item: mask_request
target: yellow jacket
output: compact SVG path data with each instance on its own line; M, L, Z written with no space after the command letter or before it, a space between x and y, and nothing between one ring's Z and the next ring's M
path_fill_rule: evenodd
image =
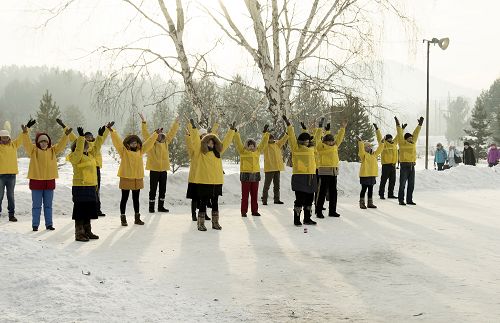
M76 149L68 155L68 159L71 163L73 167L73 186L97 186L96 160L93 156L84 154L85 137L83 135L77 139Z
M251 151L246 148L243 144L240 137L240 133L235 133L233 141L240 156L240 172L245 173L255 173L260 172L260 156L263 150L267 147L270 133L266 132L258 146L257 146L255 151Z
M375 152L371 154L366 152L364 146L364 141L358 141L358 148L359 150L358 155L360 159L361 164L360 166L359 177L378 177L378 162L377 158L382 152L384 148L384 144L380 144Z
M15 140L11 140L9 144L0 144L0 174L18 174L17 149L21 146L22 142L22 137L20 134Z
M231 143L235 133L234 130L229 130L222 142L220 140L215 134L209 133L201 139L197 128L190 128L190 136L193 155L191 167L194 166L192 178L192 183L203 184L223 184L224 180L223 175L222 156ZM211 138L215 141L217 150L219 151L221 158L217 158L214 153L208 150L207 143Z
M302 145L298 145L293 126L288 126L287 131L289 138L288 138L292 154L292 160L293 174L316 174L315 149L314 147L307 147Z
M114 129L111 133L111 138L114 146L119 154L121 158L120 166L117 174L119 177L131 179L142 179L144 175L143 155L153 148L153 146L158 136L159 135L155 132L144 142L140 150L136 151L132 151L125 148L121 138Z
M398 160L398 145L399 135L398 135L394 138L393 143L388 142L383 139L380 129L376 129L376 135L378 143L380 146L383 142L385 148L382 152L381 157L381 163L384 164L397 164Z
M193 183L194 178L195 174L196 164L196 160L193 159L194 153L193 145L192 142L190 134L189 134L185 136L186 146L188 154L190 161L190 166L188 176L188 181L189 183ZM219 124L215 122L211 129L210 133L215 134L217 133L219 128ZM188 123L188 129L189 133L191 133L192 127L190 123Z
M91 156L95 158L96 164L97 167L102 168L103 163L102 162L102 155L101 150L102 146L107 138L109 134L109 130L110 129L106 128L104 133L103 136L97 136L94 142L88 142L89 146L88 152L89 156ZM69 136L69 141L73 142L78 139L78 136L72 132L71 132ZM65 131L67 128L66 126Z
M58 143L54 146L52 146L45 150L40 149L34 144L31 141L27 132L22 134L24 148L27 154L30 158L30 161L28 173L28 178L35 180L49 180L58 178L57 159L57 154L65 150L68 139L68 136L64 134Z
M170 169L169 150L168 146L172 141L176 135L179 128L179 124L176 120L172 125L169 131L166 135L166 140L162 143L155 141L153 148L147 153L147 158L146 169L159 172L167 171ZM149 138L150 134L148 130L146 122L142 122L142 134L143 138Z
M284 134L279 140L272 143L268 142L267 146L263 148L264 160L264 172L284 171L284 165L283 158L282 149L288 139L288 135Z
M340 128L335 138L335 145L331 146L327 145L322 142L321 138L316 138L317 162L317 168L324 167L338 167L339 163L339 159L338 150L339 147L343 141L345 134L345 128ZM322 131L317 129L316 132L319 133ZM328 130L326 134L330 134Z
M397 132L399 148L399 158L401 163L406 162L412 162L412 163L416 162L417 156L416 149L416 145L421 128L421 126L417 126L413 132L412 137L413 135L413 142L411 143L404 139L403 130L399 125L397 128Z

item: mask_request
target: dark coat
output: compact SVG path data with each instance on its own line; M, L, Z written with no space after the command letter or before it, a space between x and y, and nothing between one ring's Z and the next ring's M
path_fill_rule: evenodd
M468 148L464 149L463 154L463 163L466 165L471 165L475 166L476 164L476 160L473 148L469 146Z
M311 194L316 192L317 190L317 179L315 174L293 174L292 177L291 183L292 187L292 191L297 191L301 192L310 193Z

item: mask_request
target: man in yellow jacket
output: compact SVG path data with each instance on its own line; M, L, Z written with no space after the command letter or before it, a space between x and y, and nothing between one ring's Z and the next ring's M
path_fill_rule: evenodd
M416 205L413 200L413 195L415 179L415 166L417 157L416 146L418 138L424 120L423 116L418 119L418 125L412 133L405 133L403 136L403 129L400 124L398 118L394 117L396 123L399 149L400 169L400 176L398 198L400 205ZM407 182L408 184L406 195L406 204L405 201L405 187Z
M358 155L360 159L360 169L359 173L361 188L359 205L361 209L373 208L377 208L373 202L373 187L376 183L376 179L378 175L378 162L377 157L381 154L385 147L383 143L379 145L377 149L374 152L371 144L367 142L363 142L358 136ZM365 204L365 196L368 191L368 205Z
M398 162L398 144L399 138L397 134L394 140L391 134L387 134L383 138L380 130L375 122L373 125L376 131L376 135L378 144L384 146L384 149L381 154L382 173L379 188L379 195L380 199L385 199L385 188L387 181L389 181L388 190L388 199L398 199L394 194L394 190L396 178L396 165Z
M18 173L17 151L22 144L22 138L20 134L15 140L11 140L10 132L5 129L0 131L0 214L2 211L2 203L5 190L7 194L7 208L10 222L15 222L18 220L15 216L15 207L14 190L16 182L16 176Z
M167 172L170 168L169 149L169 145L175 137L179 128L179 121L177 117L169 130L168 134L160 133L152 149L147 154L146 170L150 171L149 213L155 213L156 192L159 187L158 212L169 212L169 210L164 207L167 182ZM148 129L146 121L143 114L139 114L142 121L142 135L144 140L150 137L150 133Z
M263 205L267 205L268 197L268 192L272 181L273 184L274 204L285 204L280 199L280 173L284 171L283 152L283 147L288 139L288 135L284 134L277 142L271 133L269 137L267 146L263 149L264 161L264 172L265 176L261 200Z

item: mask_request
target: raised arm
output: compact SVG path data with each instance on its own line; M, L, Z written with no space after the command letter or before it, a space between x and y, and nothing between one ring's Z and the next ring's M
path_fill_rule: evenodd
M92 149L96 152L100 151L109 131L105 126L103 126L98 129L98 135L95 141L95 143Z
M285 133L276 143L278 146L278 147L282 148L285 144L288 139L288 134Z
M166 135L166 140L167 144L170 144L175 137L179 129L179 121L177 117L171 126L170 129Z
M81 160L83 156L85 140L85 136L81 136L77 138L76 147L75 151L69 155L69 161L73 164L78 164Z
M23 145L23 140L22 133L21 133L16 137L17 138L13 140L12 143L16 149L19 149L20 146Z
M376 129L376 135L377 141L379 145L381 144L383 139L380 129L378 127L374 128ZM376 126L375 123L374 126Z
M261 153L267 147L269 139L269 132L265 131L263 136L257 148L257 150Z
M142 137L145 139L149 138L151 135L151 134L148 129L147 124L147 122L146 121L142 121L141 126Z
M237 131L234 135L233 140L236 149L240 155L244 152L244 146L241 140L240 134Z
M191 142L191 148L193 149L193 153L200 150L201 145L201 141L198 129L197 128L193 126L194 122L191 118L190 122L192 122L188 125Z
M366 153L364 147L364 142L358 138L358 155L361 161L363 159Z
M57 155L58 154L63 151L66 147L69 138L69 134L72 133L72 129L70 128L65 131L62 137L56 145L55 144L54 151Z
M232 141L235 134L235 133L234 122L231 128L226 134L222 142L223 146L223 148L220 154L223 155L224 153L229 147Z
M343 141L345 136L345 132L346 130L345 126L340 128L336 136L335 135L335 139L337 146L339 146L341 145Z
M293 126L291 125L290 124L287 128L288 139L290 146L290 147L292 150L292 151L297 149L298 147L297 140L295 135Z
M210 132L214 134L217 134L219 129L219 125L220 127L219 123L215 122L211 128L210 130L211 130Z
M157 139L159 134L159 130L156 130L158 131L153 132L153 134L149 136L149 137L144 143L141 150L141 153L144 154L146 153L153 148L155 143Z
M78 139L78 137L72 130L69 134L69 138L70 142L73 142ZM68 127L64 127L63 131L65 132L69 129Z
M377 150L375 150L374 154L375 156L379 156L381 154L385 147L385 144L384 143L380 143L378 146Z
M110 132L113 145L119 154L121 157L123 152L123 151L125 148L123 144L123 142L116 130L108 128Z
M25 150L28 156L32 156L31 155L36 148L36 147L31 141L28 131L24 132L23 132L21 136L22 136L22 143Z

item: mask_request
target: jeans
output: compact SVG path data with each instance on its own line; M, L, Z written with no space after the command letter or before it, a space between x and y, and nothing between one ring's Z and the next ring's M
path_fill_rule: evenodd
M274 171L270 172L265 172L265 177L262 195L262 200L267 203L268 197L268 192L272 181L273 183L274 202L279 202L280 200L280 172L278 171Z
M400 202L404 202L405 190L406 183L408 183L406 197L406 202L413 202L413 195L415 179L415 163L400 163L400 178L398 198Z
M322 213L323 206L326 198L326 194L329 193L329 214L333 214L336 213L337 201L337 176L333 175L318 175L319 181L317 197L316 204L316 213Z
M394 190L396 179L396 168L394 164L383 164L382 166L382 170L381 181L379 187L379 196L383 197L385 192L385 186L387 182L388 180L389 182L388 191L388 195L389 197L394 196Z
M166 192L167 178L167 172L165 171L161 172L155 171L150 171L150 182L149 201L151 202L155 202L157 189L159 186L159 199L160 201L164 201Z
M10 215L14 215L15 211L14 188L15 188L16 180L16 175L14 174L0 174L0 214L2 211L2 203L4 195L5 189L6 187L7 193L7 203L8 214Z
M97 194L97 209L98 215L102 214L101 207L100 196L100 192L101 176L100 167L96 167L96 168L98 183L96 190Z
M52 204L53 200L54 190L32 190L32 227L38 227L40 223L40 219L42 206L43 203L44 212L45 226L48 227L53 225L52 216Z
M251 210L252 214L254 214L258 212L258 204L257 200L258 192L259 182L241 182L242 192L241 208L241 212L242 214L246 214L248 210L248 202L249 196L250 194L251 204Z

